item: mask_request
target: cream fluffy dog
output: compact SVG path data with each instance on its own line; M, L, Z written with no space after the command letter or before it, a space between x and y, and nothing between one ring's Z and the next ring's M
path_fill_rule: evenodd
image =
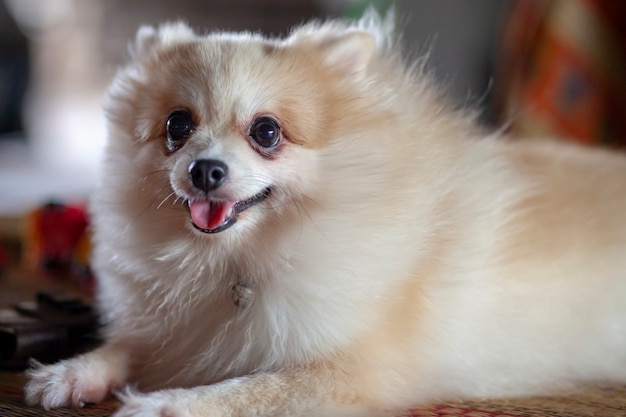
M108 97L109 138L102 184L92 201L95 245L93 264L99 278L98 300L105 325L105 345L90 353L51 365L36 365L28 372L27 401L48 408L96 402L128 383L137 388L119 393L123 403L116 417L376 416L397 413L408 407L437 399L531 394L585 380L626 380L626 159L622 155L556 144L505 140L483 132L466 113L453 109L418 66L404 62L386 24L372 13L356 23L334 22L301 26L285 39L268 39L252 34L215 33L200 37L181 23L139 30L130 63L116 77Z

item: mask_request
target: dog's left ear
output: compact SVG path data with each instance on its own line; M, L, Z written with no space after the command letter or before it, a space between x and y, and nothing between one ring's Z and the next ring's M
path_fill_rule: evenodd
M188 25L181 21L174 22L162 24L157 28L150 26L141 26L135 37L134 43L130 47L131 56L135 58L146 55L155 49L158 45L166 45L190 40L195 38L194 32Z
M373 55L376 48L376 41L373 35L364 31L351 31L335 37L325 39L322 41L321 48L325 63L330 67L345 76L360 79L364 77L368 65Z

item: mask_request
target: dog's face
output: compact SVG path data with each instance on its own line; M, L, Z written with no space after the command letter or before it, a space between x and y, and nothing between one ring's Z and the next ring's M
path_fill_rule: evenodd
M372 39L359 32L329 39L310 39L306 36L296 36L278 43L247 35L232 36L220 34L198 37L182 24L162 27L159 31L143 28L138 34L134 59L130 66L120 72L110 92L107 109L113 132L111 140L118 151L138 153L134 163L135 178L127 181L140 181L152 175L159 177L152 186L154 206L173 203L185 212L194 231L210 234L251 226L262 221L269 211L273 215L322 187L318 159L324 148L339 135L337 112L347 96L342 91L360 76L372 51ZM138 163L141 154L145 163Z

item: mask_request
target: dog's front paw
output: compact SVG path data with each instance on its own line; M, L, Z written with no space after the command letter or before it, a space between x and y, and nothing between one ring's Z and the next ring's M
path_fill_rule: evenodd
M123 392L116 395L124 403L112 417L195 417L189 408L191 399L189 397L190 391L181 389L172 389L154 392L146 394L140 394L128 389ZM214 414L204 414L205 417L214 417Z
M111 390L121 387L125 380L126 374L125 360L121 359L121 355L96 350L96 351L50 365L43 365L34 361L26 373L28 381L25 387L26 402L30 405L39 404L47 410L54 408L68 406L81 407L88 403L97 403L103 400Z

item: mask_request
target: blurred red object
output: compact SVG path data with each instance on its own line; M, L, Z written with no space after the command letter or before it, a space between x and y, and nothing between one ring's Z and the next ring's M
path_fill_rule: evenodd
M27 268L55 274L62 276L72 275L82 281L91 281L88 264L89 252L88 218L85 208L79 205L68 205L56 202L51 202L35 210L28 215L26 225L24 260Z

